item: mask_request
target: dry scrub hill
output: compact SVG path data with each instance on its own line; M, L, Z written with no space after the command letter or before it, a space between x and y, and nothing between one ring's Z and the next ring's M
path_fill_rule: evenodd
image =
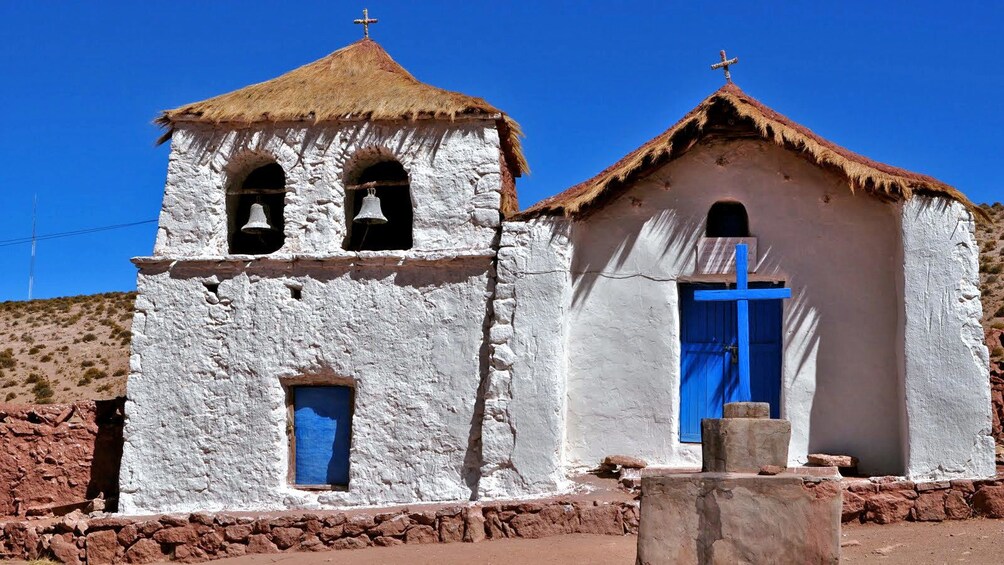
M60 403L86 399L102 399L124 395L128 366L131 319L135 293L130 292L29 301L0 303L0 402L29 403ZM977 223L977 238L980 244L980 273L984 314L983 320L996 388L1004 389L1004 255L1004 204L982 205L994 221ZM998 408L1004 421L1004 402L998 402Z
M993 222L980 222L977 226L977 239L980 245L980 273L982 300L984 313L982 321L986 336L986 341L991 353L991 366L1004 375L1004 205L999 203L981 206L992 218Z
M0 402L25 403L64 403L84 399L106 399L125 394L125 383L128 367L131 322L135 292L70 297L22 302L0 302Z

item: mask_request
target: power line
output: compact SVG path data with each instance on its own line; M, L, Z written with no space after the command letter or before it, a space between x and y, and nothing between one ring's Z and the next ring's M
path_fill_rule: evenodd
M127 228L147 224L155 223L159 220L154 219L143 221L110 225L57 233L41 235L34 237L27 237L4 240L0 240L0 247L4 247L25 244L29 244L35 241L40 241L71 237L112 230Z

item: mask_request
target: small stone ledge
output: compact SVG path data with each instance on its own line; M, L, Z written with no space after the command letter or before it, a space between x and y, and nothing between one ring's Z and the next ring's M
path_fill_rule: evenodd
M89 518L78 513L57 520L0 522L0 556L15 559L33 559L50 555L65 563L81 564L148 563L163 561L198 562L248 554L335 550L391 545L466 542L472 543L503 538L533 538L578 533L613 535L637 534L639 520L638 503L631 501L604 502L565 498L549 500L340 512L251 514L245 513L192 514L138 517L110 516Z
M324 266L339 267L360 265L373 266L392 266L434 264L447 262L495 259L495 251L490 249L476 249L464 250L449 250L421 251L410 250L406 251L371 252L367 251L324 254L275 254L264 256L252 255L198 256L150 256L133 258L132 262L141 269L165 268L169 270L175 266L215 268L225 265L237 270L254 266L279 267L287 267L292 264L309 264L313 266Z

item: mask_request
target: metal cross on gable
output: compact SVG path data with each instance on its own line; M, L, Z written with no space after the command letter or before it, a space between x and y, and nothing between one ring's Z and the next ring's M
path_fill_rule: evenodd
M791 297L791 288L753 289L748 288L748 252L746 244L737 244L735 265L736 271L736 288L727 290L699 290L694 292L694 299L698 301L737 301L737 314L739 377L739 401L751 401L750 357L749 300L767 300L786 299Z
M368 9L364 8L363 11L363 19L355 19L353 23L356 24L362 24L364 31L364 38L369 39L369 24L373 24L378 23L378 19L372 19L368 17Z
M731 84L732 82L729 67L731 65L737 64L739 62L738 57L727 59L725 50L721 50L720 53L721 62L710 65L712 70L716 70L723 67L727 83Z

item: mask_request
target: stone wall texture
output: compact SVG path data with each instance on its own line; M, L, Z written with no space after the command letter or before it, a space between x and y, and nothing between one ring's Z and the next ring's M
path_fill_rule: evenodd
M0 558L30 559L49 555L64 563L96 565L118 563L149 563L167 560L189 562L253 554L334 550L393 545L464 542L472 543L503 538L533 538L576 533L619 535L638 533L638 504L632 500L607 503L552 499L547 501L448 506L428 509L334 513L265 515L197 514L138 517L107 517L90 519L81 515L72 515L45 523L20 521L0 524Z
M118 493L118 471L122 448L122 399L104 401L86 401L65 405L20 405L0 404L0 482L0 516L13 516L46 513L49 509L100 498L113 505Z

